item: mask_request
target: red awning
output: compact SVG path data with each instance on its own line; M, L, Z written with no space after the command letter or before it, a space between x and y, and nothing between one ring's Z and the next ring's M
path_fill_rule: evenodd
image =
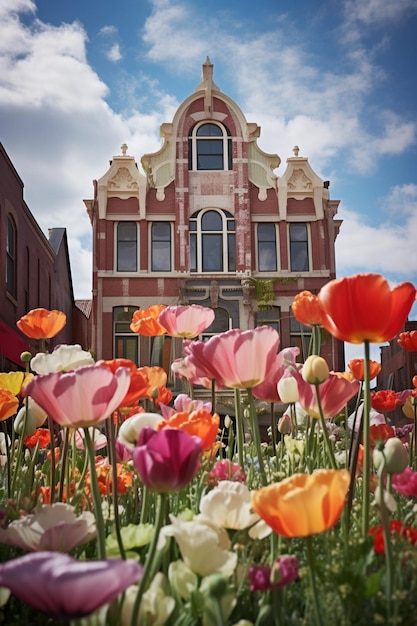
M20 358L21 353L30 349L27 341L14 329L1 320L0 321L0 355L3 356L20 367L22 367L23 364Z

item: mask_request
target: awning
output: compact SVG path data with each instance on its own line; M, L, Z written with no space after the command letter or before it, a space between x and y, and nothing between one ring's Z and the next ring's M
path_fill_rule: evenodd
M5 357L7 359L22 368L23 364L20 358L21 353L30 349L27 341L14 329L1 320L0 321L0 355Z

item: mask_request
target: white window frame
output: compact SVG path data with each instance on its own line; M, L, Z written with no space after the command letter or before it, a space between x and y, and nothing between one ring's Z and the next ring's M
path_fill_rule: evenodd
M196 270L189 270L193 274L221 274L234 273L236 269L229 269L229 256L228 235L235 234L235 246L236 244L236 225L233 231L227 229L228 222L235 221L234 215L227 216L222 209L210 208L200 210L195 218L191 217L189 221L195 221L197 226L196 230L189 230L190 240L190 248L191 246L191 237L195 236L196 240L196 259L197 265ZM215 234L221 234L222 238L223 262L223 270L203 270L202 241L203 235L212 233ZM202 219L207 212L214 212L220 215L222 222L222 230L214 231L202 231Z
M229 171L229 140L231 137L227 132L226 128L221 124L210 120L210 121L205 120L198 123L194 126L190 135L191 143L191 170L200 172L203 171ZM197 133L200 127L208 124L216 126L222 131L223 147L223 169L214 169L206 170L197 168L197 139L202 141L207 140L217 139L219 142L222 138L214 136L212 137L197 136Z
M171 221L166 219L161 220L157 220L153 219L149 224L148 229L148 265L149 271L153 274L162 273L160 274L172 273L174 265L174 246L173 225ZM153 244L152 233L152 229L153 225L159 223L168 223L170 228L170 269L166 270L153 270L152 265L152 248Z

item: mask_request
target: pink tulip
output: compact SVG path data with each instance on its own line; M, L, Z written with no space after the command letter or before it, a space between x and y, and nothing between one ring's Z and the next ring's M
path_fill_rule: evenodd
M37 610L55 618L66 619L77 619L91 614L102 606L111 602L128 587L138 581L142 576L142 568L134 559L124 560L119 559L79 561L65 554L46 551L27 554L0 565L0 587L6 587L20 600Z
M215 379L226 387L241 389L252 388L264 381L271 370L276 359L279 343L279 335L272 327L264 325L251 330L233 329L213 337L203 345L202 354L205 362L210 364L210 369L215 372Z
M190 413L194 411L204 410L210 413L212 409L212 402L205 402L202 400L198 400L191 398L186 394L182 393L175 398L173 407L160 403L159 407L164 418L167 419L177 412L186 412Z
M157 432L151 428L145 428L141 431L137 447L132 452L133 463L143 483L151 489L157 492L171 492L180 490L194 478L200 467L200 458L202 450L202 441L199 437L191 436L181 430L165 428Z
M279 381L284 375L288 367L291 366L295 367L296 361L296 357L299 353L299 347L293 347L285 349L278 353L272 366L267 376L264 381L254 387L252 390L254 396L259 399L270 403L275 402L279 402L280 398L278 393L277 386Z
M330 373L328 379L319 386L320 399L324 417L326 419L335 417L342 409L345 405L358 391L360 387L360 382L356 380L350 381L333 373ZM318 419L320 416L315 385L309 384L303 380L300 372L293 370L292 375L297 379L299 392L299 403L306 412L312 417Z
M167 330L167 334L173 337L180 337L190 339L196 337L211 325L215 317L215 313L213 309L194 304L186 306L169 306L162 310L158 317L158 322Z
M126 368L118 368L114 374L109 368L102 366L86 366L67 373L53 373L33 378L22 390L22 395L32 397L46 412L54 421L64 427L81 428L89 427L103 421L113 413L119 406L126 394L130 383L130 370Z

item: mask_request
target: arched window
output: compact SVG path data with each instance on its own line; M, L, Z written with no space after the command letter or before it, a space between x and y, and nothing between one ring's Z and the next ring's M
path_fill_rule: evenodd
M224 127L217 124L204 122L193 127L190 132L189 137L189 170L232 170L232 144L229 131Z
M138 265L137 226L136 222L125 221L127 222L119 222L117 226L117 272L136 272Z
M290 271L306 272L309 271L309 256L308 233L307 223L291 223L289 226L290 261Z
M235 238L235 223L234 218L229 212L209 209L201 211L192 215L189 222L190 238L190 272L203 272L214 273L235 271L236 267Z
M257 227L257 242L258 264L258 271L272 272L277 270L277 256L276 233L276 226L272 223L260 223Z
M169 222L154 222L151 226L151 271L171 271L171 226Z
M9 215L7 219L6 246L6 287L8 292L14 297L16 297L17 291L16 287L17 269L16 265L17 261L16 252L17 254L17 230L13 218Z

